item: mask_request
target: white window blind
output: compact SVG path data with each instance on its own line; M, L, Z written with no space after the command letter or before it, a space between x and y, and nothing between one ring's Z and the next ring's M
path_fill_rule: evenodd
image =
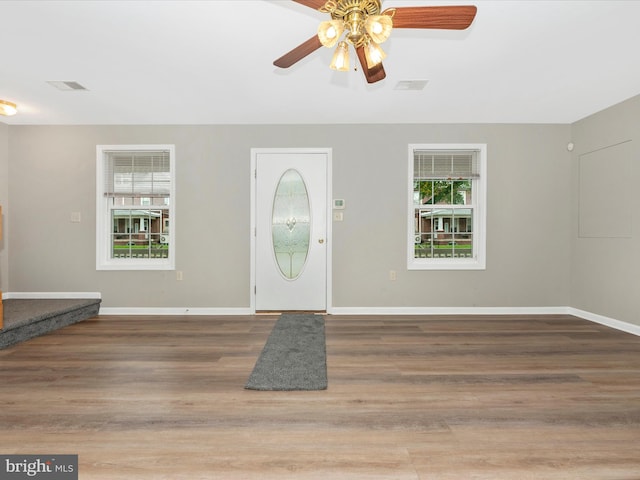
M105 172L104 176L105 182L104 195L108 197L156 197L169 198L171 190L170 154L168 150L160 150L158 151L106 151L104 164Z
M415 150L413 155L414 167L414 179L470 179L479 177L479 164L476 151L464 151L442 152L423 150Z

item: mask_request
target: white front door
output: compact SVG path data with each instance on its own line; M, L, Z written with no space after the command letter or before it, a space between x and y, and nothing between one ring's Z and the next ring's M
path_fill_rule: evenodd
M326 311L328 295L327 273L329 241L328 206L330 151L326 149L253 149L252 154L255 188L254 201L254 262L255 280L254 291L256 311L289 311L293 310Z

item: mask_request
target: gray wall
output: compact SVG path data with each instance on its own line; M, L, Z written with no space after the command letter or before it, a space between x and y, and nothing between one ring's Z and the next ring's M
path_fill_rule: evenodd
M0 242L0 291L7 291L9 287L8 278L8 242L6 238L8 224L7 220L8 206L8 126L0 121L0 204L3 210L3 217L0 221L2 221L3 233L3 238Z
M640 326L640 236L638 231L640 216L640 198L637 187L640 176L640 95L572 124L572 137L575 147L572 157L572 185L571 284L571 306L586 311Z
M568 305L570 300L571 184L571 156L565 147L570 139L569 125L376 125L212 126L9 126L9 139L10 255L9 272L12 292L101 291L104 307L249 307L250 262L250 148L255 147L329 147L333 149L333 197L346 199L345 220L333 224L333 305L337 307L536 307ZM95 271L95 145L100 144L142 144L165 143L176 144L177 214L176 267L184 272L184 281L177 282L174 272ZM483 271L406 271L406 225L407 145L411 143L488 143L487 269ZM82 223L70 223L71 212L81 212ZM389 270L397 270L397 281L389 281Z

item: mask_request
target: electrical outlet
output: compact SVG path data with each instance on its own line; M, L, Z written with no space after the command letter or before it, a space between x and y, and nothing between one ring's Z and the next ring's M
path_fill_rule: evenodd
M397 279L397 275L395 270L390 270L389 275L389 280L391 281L395 281Z

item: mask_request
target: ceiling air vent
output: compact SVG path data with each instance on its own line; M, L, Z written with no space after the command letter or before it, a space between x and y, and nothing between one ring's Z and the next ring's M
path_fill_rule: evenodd
M426 86L429 80L407 80L405 81L399 81L394 88L396 90L406 90L404 91L411 90L416 91L423 90Z
M86 91L87 89L82 85L77 82L73 81L47 81L47 83L61 91Z

